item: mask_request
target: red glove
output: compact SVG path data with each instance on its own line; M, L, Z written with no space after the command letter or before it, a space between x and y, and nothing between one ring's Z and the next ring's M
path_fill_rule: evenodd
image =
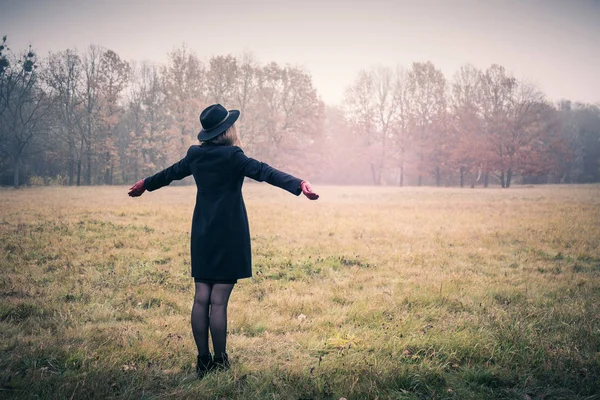
M309 182L307 181L302 181L300 186L304 195L309 199L312 200L316 200L320 197L317 193L313 192L312 188Z
M132 197L136 197L140 196L144 193L145 189L144 184L144 180L140 180L134 184L130 189L129 193L127 194Z

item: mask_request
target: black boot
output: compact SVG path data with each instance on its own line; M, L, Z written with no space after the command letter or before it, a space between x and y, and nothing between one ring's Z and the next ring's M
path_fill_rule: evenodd
M211 354L210 353L206 355L201 356L199 355L198 354L197 361L196 371L198 378L203 378L208 372L214 368L213 365L213 359Z
M223 371L227 370L230 368L230 364L227 353L222 353L220 357L215 356L213 360L213 365L212 369Z

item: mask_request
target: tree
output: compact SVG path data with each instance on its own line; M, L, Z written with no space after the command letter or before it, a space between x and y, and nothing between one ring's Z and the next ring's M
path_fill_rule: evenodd
M511 102L512 96L517 84L516 79L508 75L503 67L495 64L486 70L481 79L482 100L481 104L484 121L484 128L485 134L493 151L492 157L489 161L490 168L499 171L498 177L500 178L502 187L506 187L507 157L504 141L508 134ZM487 185L487 174L486 176L486 187Z
M15 188L20 186L19 172L27 150L35 140L45 133L44 122L51 105L50 99L39 85L38 62L37 57L31 48L18 54L14 54L7 46L7 37L4 36L0 45L0 157L11 164L13 169L13 184Z
M365 155L371 172L371 177L374 185L380 185L382 181L382 176L384 164L385 138L381 131L381 120L386 112L379 109L377 102L383 98L384 102L389 91L390 83L389 79L384 82L376 82L375 72L363 70L359 72L358 76L354 83L347 89L344 102L346 111L346 115L352 129L355 137L361 139L362 154ZM379 88L381 98L377 99L377 92Z
M257 123L255 127L256 131L250 133L246 131L246 135L252 135L254 148L258 156L266 161L275 163L283 168L290 168L295 171L301 165L307 166L311 163L306 157L311 157L311 150L314 146L315 139L321 136L323 131L324 108L312 84L312 80L309 74L300 68L290 66L282 67L273 62L264 66L257 71L258 84L257 91L257 100L252 108Z
M81 123L81 114L80 110L81 102L78 94L82 70L80 57L75 50L68 49L62 52L50 54L44 76L45 84L54 91L54 115L56 123L55 128L56 138L67 145L66 164L69 185L74 185L77 166L81 166L84 147L84 139L77 128Z
M101 136L102 146L103 151L99 156L104 172L103 182L106 184L112 184L114 171L118 163L118 159L117 138L118 134L117 129L119 124L122 119L122 108L119 103L121 94L129 79L131 69L128 63L124 61L112 50L107 50L101 55L98 79L100 87L99 128Z
M100 136L100 108L101 84L100 71L102 59L105 50L99 46L91 45L82 56L82 70L80 88L78 95L82 110L82 118L78 120L78 127L82 140L81 144L84 148L83 151L85 155L86 167L85 184L92 185L93 165L96 149ZM77 186L81 184L82 164L80 161L77 167Z
M506 176L504 182L504 187L510 187L513 174L517 171L543 171L542 166L545 150L543 137L546 133L547 121L544 117L551 112L541 93L533 85L520 82L511 98L508 131L503 141L505 157L501 166L506 170Z
M430 61L425 63L413 63L412 67L408 74L408 88L410 105L411 125L415 131L413 137L418 153L418 185L421 186L423 182L423 175L429 170L434 169L436 173L436 183L439 184L439 160L436 153L443 140L444 129L442 117L444 116L446 105L445 93L446 87L446 81L442 72L436 68Z
M211 103L218 103L226 105L228 108L232 108L237 96L238 76L239 72L236 58L230 54L225 56L216 56L211 58L208 63L208 68L206 71L206 82L207 100Z
M169 53L167 64L160 70L163 78L163 85L166 96L166 104L172 123L167 134L177 139L174 143L173 154L168 156L171 161L181 158L186 152L189 146L197 140L196 136L200 129L199 116L200 112L207 104L204 89L206 84L203 66L195 53L184 46Z
M550 150L557 153L550 156L554 163L553 174L555 182L559 182L570 183L576 180L574 175L576 167L575 163L577 151L577 142L579 133L575 115L575 111L571 102L566 100L561 100L556 107L556 113L558 128L556 131L555 141L556 145Z
M407 73L404 69L397 68L395 73L394 88L396 107L395 113L391 127L391 158L397 166L399 171L398 182L398 186L404 186L405 178L405 170L408 159L408 155L410 150L412 129L411 127L410 108Z
M467 176L471 176L471 187L475 186L476 182L481 178L482 170L486 168L486 164L489 158L489 144L485 137L483 129L483 120L481 114L481 78L482 72L470 65L465 65L455 74L452 86L451 107L451 126L449 132L449 146L448 163L454 169L459 171L459 185L463 188Z
M237 123L239 135L244 147L256 152L257 150L254 145L254 140L259 131L261 116L257 111L260 104L258 78L260 68L257 61L251 53L244 53L238 62L238 69L237 82L235 86L235 105L240 111L240 118Z
M311 174L315 172L314 168L321 156L320 147L317 142L323 135L324 105L318 97L316 89L312 86L312 79L309 73L302 68L286 66L283 71L282 120L283 124L279 130L282 138L279 142L278 156L283 155L287 157L275 157L276 161L281 164L283 168L289 167L299 173Z
M125 128L120 139L119 150L123 182L137 180L167 166L167 158L173 137L168 134L168 128L171 123L166 106L166 97L157 65L143 63L132 67L131 82L127 96L125 111L123 117Z
M597 105L583 104L576 104L574 108L574 114L575 124L578 134L574 160L576 164L576 178L578 182L596 182L600 181L600 109Z
M371 167L375 184L381 184L383 175L390 153L391 141L393 133L398 134L399 130L393 131L398 118L398 112L401 98L400 95L401 85L398 78L390 68L380 68L372 69L372 82L374 83L375 107L375 121L376 138L378 145L370 149L375 151L371 154Z
M212 57L208 62L209 67L206 73L206 80L207 102L212 103L221 103L229 109L240 109L240 117L236 124L239 136L245 148L259 153L261 149L256 143L260 138L261 115L259 114L260 106L258 87L258 77L260 68L252 55L248 53L239 58L229 55Z
M518 173L522 176L524 180L528 179L537 182L545 181L549 174L553 172L555 162L551 158L552 148L555 144L556 133L559 127L555 109L553 105L544 102L540 102L533 105L531 109L528 124L521 136L520 140L516 141L515 150L513 156L513 171ZM507 188L511 184L507 174ZM555 151L559 151L556 147Z
M545 101L543 95L534 85L518 81L513 77L506 73L503 67L494 64L482 75L482 102L486 136L492 148L490 166L496 173L503 188L510 187L513 175L518 172L541 170L540 166L547 150L544 138L548 125L543 116L548 114L549 105Z

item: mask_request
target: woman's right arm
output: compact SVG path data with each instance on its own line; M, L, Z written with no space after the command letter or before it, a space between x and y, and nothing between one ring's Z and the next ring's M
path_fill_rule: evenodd
M152 191L168 185L174 180L179 180L191 175L191 171L188 160L189 150L188 153L183 159L169 167L151 176L139 181L133 186L130 189L129 196L134 197L140 196L145 190Z
M144 179L144 188L149 191L152 191L168 185L174 180L180 180L192 174L188 162L187 155L185 158L152 176L148 177Z

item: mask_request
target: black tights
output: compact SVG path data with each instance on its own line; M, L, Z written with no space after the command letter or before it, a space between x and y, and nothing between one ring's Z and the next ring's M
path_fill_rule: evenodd
M198 350L198 355L203 356L209 354L208 339L209 328L210 330L215 357L220 357L226 353L227 313L227 307L229 298L235 284L212 284L200 282L195 282L195 297L191 317L191 322L193 334Z

